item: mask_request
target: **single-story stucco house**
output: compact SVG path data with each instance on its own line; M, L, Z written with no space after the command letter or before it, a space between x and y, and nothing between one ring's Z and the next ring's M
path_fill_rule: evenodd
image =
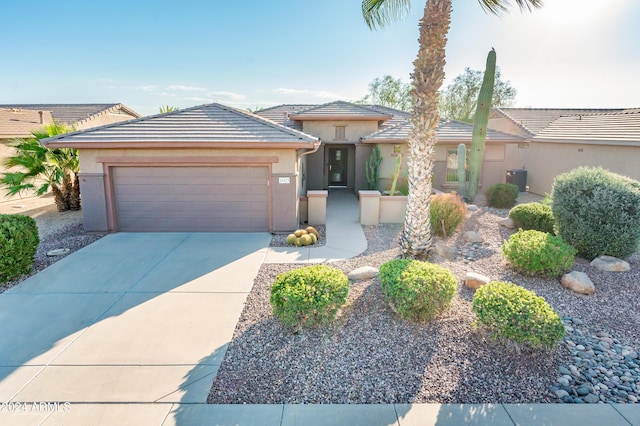
M141 117L138 113L120 103L111 103L107 104L0 104L0 174L6 172L5 160L14 154L14 149L9 145L14 139L31 137L31 132L55 121L72 126L79 130L91 128L113 123L126 121ZM5 197L6 191L0 190L0 202L20 197Z
M520 144L507 146L506 155L506 169L527 169L527 184L531 192L543 195L551 192L553 181L556 176L582 166L599 167L640 180L640 168L637 164L640 160L640 109L549 109L527 108L504 108L492 110L488 127L523 137L526 141Z
M50 138L45 143L50 147L70 147L79 149L81 169L80 177L85 229L92 231L255 231L289 232L306 220L306 191L339 187L354 192L368 187L365 166L375 145L380 147L382 154L379 189L383 191L390 180L396 161L395 152L401 151L406 166L406 144L409 130L408 113L384 107L339 101L321 105L283 105L259 111L255 114L218 104L209 104ZM444 120L439 128L436 152L436 185L442 189L455 188L458 184L448 177L457 176L457 160L453 157L460 142L470 145L473 125ZM524 142L522 137L497 131L488 132L482 184L487 185L503 181L506 145Z

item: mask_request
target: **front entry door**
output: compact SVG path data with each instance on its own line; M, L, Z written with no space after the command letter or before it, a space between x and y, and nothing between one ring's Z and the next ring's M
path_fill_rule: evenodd
M328 166L329 170L328 186L347 186L347 160L348 148L328 148L329 158L329 162Z

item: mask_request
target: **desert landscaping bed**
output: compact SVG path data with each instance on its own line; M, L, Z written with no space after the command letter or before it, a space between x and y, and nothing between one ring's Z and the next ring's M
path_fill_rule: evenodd
M640 346L640 254L628 259L632 271L615 273L598 271L585 260L577 258L573 270L586 272L596 285L596 293L587 297L562 287L558 280L522 276L509 270L500 251L501 243L515 231L498 226L498 220L506 216L508 211L484 207L470 214L461 231L472 230L482 235L483 243L467 245L458 234L446 242L457 247L459 255L452 261L433 255L431 260L451 270L458 279L458 288L450 310L443 316L427 324L417 325L399 319L384 302L377 278L351 283L348 301L335 322L329 326L294 334L273 316L269 300L271 285L279 273L299 267L295 265L262 265L210 393L209 403L400 403L423 402L454 403L611 402L637 402L640 386L638 350ZM561 315L567 331L558 348L552 351L517 350L494 342L471 325L476 318L470 307L474 291L464 285L464 275L470 271L483 274L494 280L511 281L535 292L546 299ZM397 224L363 228L369 244L366 252L356 258L330 264L346 273L360 266L376 266L398 256L397 241L400 229Z

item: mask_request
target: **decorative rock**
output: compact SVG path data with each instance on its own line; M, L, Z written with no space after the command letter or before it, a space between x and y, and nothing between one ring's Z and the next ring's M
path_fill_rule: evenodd
M358 281L370 279L376 277L379 273L378 269L370 266L364 266L359 268L355 269L348 273L348 279L352 281Z
M565 390L560 389L560 390L555 391L556 396L561 399L569 395Z
M584 402L589 403L597 403L601 400L600 399L597 395L593 394L589 394L584 397Z
M435 250L437 254L449 260L455 260L457 253L457 251L455 247L448 246L444 241L438 241L435 245Z
M590 263L591 266L596 268L602 271L611 272L625 272L630 270L630 266L629 263L623 260L610 256L603 255L596 258Z
M515 228L515 224L513 220L509 217L505 217L507 218L500 219L498 222L499 225L510 229L514 229Z
M476 211L478 210L478 206L473 204L468 204L467 206L467 210L470 211Z
M569 273L564 275L563 275L561 279L561 283L564 287L568 288L577 293L584 294L593 294L595 291L595 287L593 283L590 279L585 273L577 271L573 271ZM584 350L584 346L583 349L578 350Z
M66 254L70 252L70 249L68 248L59 248L61 249L56 249L46 252L46 255L51 257L56 256L58 256Z
M478 233L474 231L466 231L463 235L463 240L468 243L481 243L484 241L483 240L482 236Z
M489 278L483 275L477 273L471 272L467 272L465 278L465 282L466 286L470 288L477 289L486 284L490 282Z

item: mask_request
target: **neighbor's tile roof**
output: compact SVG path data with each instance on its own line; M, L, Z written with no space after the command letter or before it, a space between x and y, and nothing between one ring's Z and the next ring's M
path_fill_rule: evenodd
M40 120L40 113L36 110L12 109L0 108L0 139L11 139L25 137L29 135L31 131L35 130L43 126ZM44 124L52 123L52 118L51 113L47 111L43 111L43 117Z
M548 142L588 142L602 144L629 145L640 146L640 109L630 109L613 113L584 114L559 117L534 137L531 141Z
M437 130L438 143L456 143L467 142L472 139L473 129L473 125L464 122L452 120L441 120ZM408 140L412 125L409 120L406 120L397 125L383 129L368 136L361 138L364 143L402 143ZM486 143L516 143L526 141L522 137L501 132L489 129L486 138Z
M263 109L256 111L255 114L279 124L298 130L302 130L302 122L291 120L288 116L289 113L294 113L311 108L318 105L310 104L285 104Z
M136 118L140 117L139 114L120 103L109 103L107 104L8 104L0 105L0 108L8 108L41 111L50 111L52 116L55 121L68 124L77 124L94 116L112 110L116 110L120 109Z
M379 120L387 120L392 118L393 114L363 105L342 101L336 101L316 106L290 114L290 116L293 120L325 120L348 119Z
M219 104L214 103L171 112L108 125L47 139L45 143L60 146L78 146L87 147L91 146L126 147L136 143L157 147L185 144L192 146L209 143L220 144L256 143L261 144L278 143L313 146L317 138L264 119L254 114Z
M604 113L619 112L624 109L576 109L538 108L495 108L492 113L492 118L497 114L502 115L509 119L527 131L531 136L537 134L558 118L565 116L585 114L596 113Z

